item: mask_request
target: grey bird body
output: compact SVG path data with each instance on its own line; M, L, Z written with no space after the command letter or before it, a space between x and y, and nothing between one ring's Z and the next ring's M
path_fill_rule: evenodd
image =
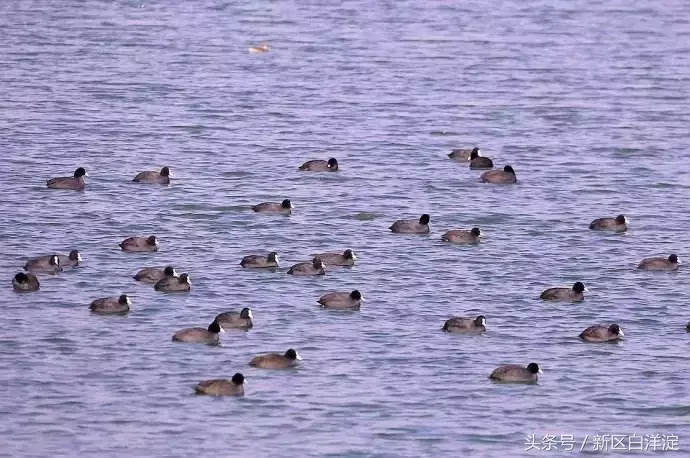
M186 343L194 343L215 345L219 343L219 333L224 331L218 322L214 320L206 329L200 327L186 328L176 332L172 337L172 341Z
M60 264L59 256L55 254L43 256L30 259L25 263L24 268L27 271L33 273L41 273L55 275L63 270Z
M324 264L319 258L315 258L310 262L304 262L293 265L288 271L287 273L296 276L310 276L323 275L326 273Z
M222 379L216 379L201 381L196 385L195 390L196 394L201 394L215 396L242 396L245 394L244 389L244 376L237 372L230 380Z
M170 172L168 167L164 167L159 171L144 171L137 174L132 181L134 182L152 184L170 184Z
M84 177L87 176L85 169L80 167L75 170L73 177L60 177L49 179L46 183L48 188L55 189L78 190L83 190L85 187L85 181Z
M164 277L154 284L154 290L165 292L189 292L191 289L191 281L188 274L184 273L178 277L174 277L168 276Z
M534 383L538 381L541 370L536 363L531 363L526 367L514 364L505 365L497 368L490 374L489 378L495 381L513 383Z
M336 158L332 158L328 160L311 160L306 162L299 167L299 170L304 171L327 172L333 172L337 171L339 167Z
M272 252L265 256L263 255L252 255L244 256L240 264L243 268L275 268L279 267L278 253Z
M219 314L215 317L215 321L218 322L223 329L249 329L253 327L253 316L251 310L245 307L240 312L230 311Z
M430 218L428 214L424 214L417 220L408 219L406 220L399 220L393 223L389 228L393 233L416 234L428 234L430 230L429 224Z
M270 369L285 369L295 367L298 365L301 358L297 352L293 349L289 349L285 354L275 353L270 353L254 357L250 362L250 366L259 368Z
M289 199L286 199L279 203L277 202L264 202L256 205L252 207L254 212L263 213L273 213L277 214L290 215L293 207Z
M592 221L589 226L589 230L606 231L610 231L614 232L619 233L627 231L627 218L621 214L614 218L599 218Z
M323 307L325 308L341 310L360 310L362 299L361 293L357 290L350 292L333 292L322 295L317 302Z
M351 249L347 249L342 253L332 252L317 254L312 255L313 258L317 258L321 259L324 263L330 267L346 267L354 265L357 258L355 254Z
M517 183L516 175L512 167L508 165L509 166L505 166L503 170L491 170L483 173L480 177L480 181L488 183L499 184L512 184Z
M647 258L642 260L638 266L638 269L642 270L657 271L669 271L676 270L680 263L676 254L671 254L668 258L656 257Z
M135 252L154 252L159 250L159 244L157 238L154 236L150 236L146 237L142 236L134 236L125 239L119 244L120 248L124 251Z
M480 243L481 232L478 228L474 228L470 230L450 230L445 233L441 236L441 240L455 244L459 244L472 245Z
M129 313L130 309L131 301L127 295L122 295L118 297L108 297L95 300L90 304L90 310L95 313L105 315L110 314L117 315Z
M584 300L584 292L586 290L582 282L577 282L571 287L557 287L549 288L543 291L540 296L540 299L544 300L553 301L580 302Z
M597 343L618 341L625 335L617 324L613 324L611 325L595 325L587 328L578 336L584 341Z
M13 283L13 289L18 292L29 292L38 291L40 288L40 283L37 277L33 273L27 272L18 272L13 278L12 285Z
M475 318L465 317L452 317L445 322L442 330L446 332L457 333L481 333L486 331L486 321L485 316L481 315Z

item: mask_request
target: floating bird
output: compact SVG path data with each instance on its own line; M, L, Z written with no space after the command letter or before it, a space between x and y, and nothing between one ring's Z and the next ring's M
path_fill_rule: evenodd
M451 159L460 162L465 162L470 161L472 153L480 154L480 151L478 147L474 147L473 149L454 149L447 155Z
M464 230L450 230L445 233L441 236L441 240L444 241L456 244L478 244L480 240L481 234L480 229L475 227L468 231Z
M480 181L488 183L499 184L512 184L517 183L517 179L515 173L511 165L506 165L503 170L491 170L483 173L480 177Z
M38 279L34 274L30 273L18 272L13 278L12 285L13 283L13 289L18 292L31 292L36 291L40 289L40 283Z
M128 313L130 310L131 300L127 295L123 294L118 297L108 297L95 300L90 304L90 310L95 313L104 315L113 314L119 315Z
M442 328L442 331L454 333L474 333L472 332L480 333L486 331L486 319L484 315L480 315L475 318L459 317L452 317L445 322Z
M166 276L161 279L155 283L154 288L155 290L165 292L189 292L191 289L191 281L187 273L183 273L178 277Z
M483 157L479 155L479 150L475 151L472 151L470 155L470 161L469 168L473 170L490 169L494 167L493 161L487 157Z
M266 202L258 204L252 207L253 211L263 213L275 213L287 215L290 215L292 208L294 208L289 199L284 199L281 203L271 202Z
M223 329L249 329L253 327L253 316L250 308L244 307L239 313L232 311L219 314L215 317L215 321L218 322Z
M299 167L299 170L304 171L329 172L333 172L338 171L338 162L336 158L330 158L328 161L324 160L311 160L306 162Z
M344 292L332 292L321 296L317 302L324 308L343 310L359 310L363 299L361 294L358 290L354 290L350 293Z
M333 253L333 252L317 254L312 255L312 257L320 258L324 263L330 267L335 266L339 266L343 267L350 266L354 265L355 261L357 258L353 250L347 249L342 253Z
M525 367L513 364L501 366L497 368L490 374L489 378L496 381L518 383L533 383L538 381L538 378L542 371L537 363L530 363Z
M67 269L72 268L78 266L82 262L82 258L78 250L71 250L68 255L58 255L59 260L59 264L62 269Z
M53 254L30 259L25 263L24 268L27 271L34 273L57 274L63 270L60 264L59 255Z
M88 175L83 167L80 167L75 170L73 177L61 177L53 178L47 181L47 187L53 189L83 190L85 187L85 181L84 177L88 176Z
M579 302L584 300L584 292L587 290L582 282L575 282L571 288L563 287L555 287L544 290L540 295L540 299L545 300L563 301L574 302Z
M218 322L214 320L206 329L200 327L188 328L178 331L173 335L172 340L176 342L191 343L210 344L214 345L219 343L219 333L224 331Z
M133 278L138 281L146 283L154 284L166 277L177 277L177 273L173 266L166 266L165 268L155 267L150 267L144 268L140 270L135 274Z
M284 354L276 353L270 353L254 357L249 364L253 367L269 369L282 369L296 367L302 359L295 349L290 348Z
M675 270L679 267L680 262L676 254L671 254L667 259L660 257L654 257L643 259L640 263L637 268L642 270L659 271L666 271Z
M130 237L124 240L119 245L123 251L136 252L153 252L158 251L159 247L158 239L154 235L147 237L138 236Z
M219 379L207 380L199 382L195 389L196 394L201 394L215 396L244 396L244 384L245 378L240 372L233 375L232 380Z
M300 263L294 265L289 269L287 273L292 275L299 276L306 276L325 275L325 266L323 262L317 257L310 262L306 262Z
M153 171L144 171L137 174L132 181L134 182L154 184L170 184L170 170L167 166L162 168L159 172Z
M607 231L611 231L619 233L627 231L627 218L621 214L614 218L599 218L592 221L589 226L589 229L594 230Z
M278 255L276 252L272 252L265 256L261 255L249 255L244 257L240 263L241 266L245 268L275 268L279 267Z
M598 325L591 326L585 329L579 336L582 340L589 342L607 342L616 341L623 337L624 333L618 324L611 324L610 326Z
M428 214L424 214L417 220L399 220L393 223L389 228L392 232L396 233L417 234L425 234L429 233L430 229L429 227L430 217Z

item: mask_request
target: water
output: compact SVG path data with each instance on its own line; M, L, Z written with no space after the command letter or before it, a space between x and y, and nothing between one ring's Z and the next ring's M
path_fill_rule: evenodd
M682 260L690 250L688 99L690 84L690 6L684 2L502 2L398 1L301 2L284 0L239 5L205 0L197 2L4 2L0 6L1 113L0 277L6 282L0 297L0 434L3 456L184 456L213 453L222 456L535 456L526 450L526 435L574 435L575 452L548 451L553 456L577 454L583 438L597 434L677 434L684 450L689 431L687 273L636 273L640 258L677 252ZM85 259L82 269L42 280L40 293L13 294L9 281L27 257L78 248ZM172 333L187 326L206 326L217 312L252 307L256 324L252 332L226 332L219 348L171 343ZM499 166L513 164L520 184L508 187L479 184L477 173L445 157L452 148L476 145ZM359 265L317 278L293 278L284 272L313 253L349 248L359 253ZM170 263L192 276L190 295L163 295L130 279L140 267ZM538 386L500 386L486 378L496 365L537 361L545 372ZM195 396L191 387L205 378L228 377L239 370L247 376L246 397L219 399ZM275 372L250 368L247 363L256 354L296 347L305 359L300 370ZM315 301L324 291L360 289L368 300L360 313L320 311ZM546 304L536 299L543 288L583 280L591 291L582 304ZM483 337L447 335L439 331L447 316L485 313L489 330ZM87 311L91 299L128 292L134 305L127 317L97 317ZM576 336L590 324L619 322L627 340L613 345L583 344ZM80 165L91 174L85 193L45 190L45 179L69 174ZM416 217L431 213L431 236L395 236L386 229L395 219ZM445 229L481 227L486 240L475 248L452 247L439 241ZM237 265L244 254L279 251L283 267L276 273L244 270ZM162 250L155 254L123 254L116 244L129 235L158 235ZM631 218L626 235L608 235L586 230L591 219L622 213ZM130 184L137 171L170 166L175 180L168 188ZM297 206L291 218L253 214L250 205L288 198ZM336 174L303 174L295 169L307 159L338 157L342 170ZM268 54L248 54L247 48L265 40L273 47Z

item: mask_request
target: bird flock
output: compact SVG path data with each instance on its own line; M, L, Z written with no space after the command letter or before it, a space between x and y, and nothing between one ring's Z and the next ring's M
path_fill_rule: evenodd
M13 289L21 294L41 290L38 274L55 275L66 270L77 268L83 260L77 249L67 254L54 253L26 260L23 271L16 273L12 281ZM179 330L172 335L172 342L216 345L220 343L219 334L227 329L250 330L253 326L252 311L246 307L238 311L230 311L218 314L206 328L198 327ZM482 156L478 146L471 149L455 149L448 154L449 159L468 165L471 170L484 170L479 178L481 182L500 185L510 185L518 182L514 169L509 164L498 170L490 158ZM177 273L173 265L162 267L143 267L132 277L135 281L152 285L155 290L165 293L188 293L192 286L189 273ZM342 251L314 254L309 262L303 262L292 265L286 274L297 276L312 276L325 275L328 270L353 266L358 258L352 248ZM520 383L536 383L542 371L538 363L532 362L526 365L510 364L498 367L490 373L489 378L497 382ZM196 393L217 396L231 396L244 395L244 375L237 371L230 379L216 379L201 381L194 388ZM317 302L324 309L359 311L364 298L359 290L343 291L325 293ZM267 353L256 356L248 364L253 367L267 369L287 369L297 367L302 358L295 349L290 348L283 353ZM474 317L453 316L447 319L440 330L450 333L480 334L486 331L486 316L481 315ZM93 300L88 307L91 312L100 315L123 315L128 313L133 302L126 294L115 297L106 297ZM617 323L592 325L581 332L578 338L591 343L616 342L625 335ZM539 297L545 301L581 302L585 299L586 286L579 280L570 287L554 287L544 290ZM392 233L414 235L430 233L430 215L424 214L417 219L402 219L394 222L389 228ZM74 171L73 176L53 178L46 182L47 188L77 191L85 191L87 172L82 166ZM441 240L450 244L473 245L479 244L482 236L480 228L475 227L470 229L451 229L442 234ZM159 250L159 241L155 235L128 237L119 244L120 250L128 252L155 252ZM279 265L279 253L245 255L238 265L247 269L277 269ZM678 269L679 259L675 253L666 257L655 257L643 259L636 268L651 271L672 271ZM624 215L596 219L589 224L589 230L623 233L628 229L628 221ZM139 172L132 181L138 183L154 185L167 185L171 182L170 168L164 167L158 171ZM325 159L308 160L297 169L303 172L338 172L340 166L336 158ZM252 207L253 212L285 215L291 215L293 206L289 198L279 202L263 202Z

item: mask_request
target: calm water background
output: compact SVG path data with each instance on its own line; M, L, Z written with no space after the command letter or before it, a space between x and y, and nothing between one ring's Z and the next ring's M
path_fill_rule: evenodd
M1 126L0 276L6 284L0 293L0 456L357 456L518 456L524 454L525 435L564 434L679 434L681 450L690 438L687 271L653 274L633 270L642 257L689 252L690 3L678 1L468 2L403 0L395 2L277 0L262 2L53 2L45 0L0 3ZM29 257L74 248L82 250L84 267L54 278L43 277L40 293L14 295L9 280ZM256 328L222 335L223 347L172 344L171 333L186 326L206 326L217 312L252 307ZM449 149L476 145L499 166L512 163L521 183L510 187L480 184L477 173L447 159ZM358 266L307 279L285 275L287 267L312 253L351 247L361 256ZM164 295L131 280L138 268L169 263L191 274L193 289L189 295ZM499 386L486 379L497 364L539 362L545 373L537 386ZM229 377L238 370L247 376L245 399L193 396L193 385L204 378ZM305 357L300 370L271 372L247 367L252 355L293 346ZM369 300L358 314L320 311L315 300L326 291L360 289ZM583 280L591 291L583 304L546 304L536 299L543 288ZM489 330L483 337L446 335L438 330L447 316L486 314ZM91 299L128 292L135 304L127 317L96 317L87 312ZM619 322L627 340L614 345L589 345L576 339L583 328L598 323ZM438 240L445 229L477 226L485 233L484 243L472 248L452 247ZM416 218L426 211L432 218L431 236L395 236L386 229L397 218ZM46 190L46 178L70 175L80 165L90 172L86 193ZM244 254L279 251L283 267L277 272L244 271L237 263ZM626 235L608 235L586 230L590 220L623 212L632 220ZM158 235L162 250L155 254L126 254L116 244L129 235ZM131 184L133 174L165 165L171 166L175 182L167 188ZM297 207L290 218L253 214L249 205L289 197ZM302 174L295 169L305 160L337 156L343 169L337 174ZM265 40L274 47L267 55L248 54L247 47Z

